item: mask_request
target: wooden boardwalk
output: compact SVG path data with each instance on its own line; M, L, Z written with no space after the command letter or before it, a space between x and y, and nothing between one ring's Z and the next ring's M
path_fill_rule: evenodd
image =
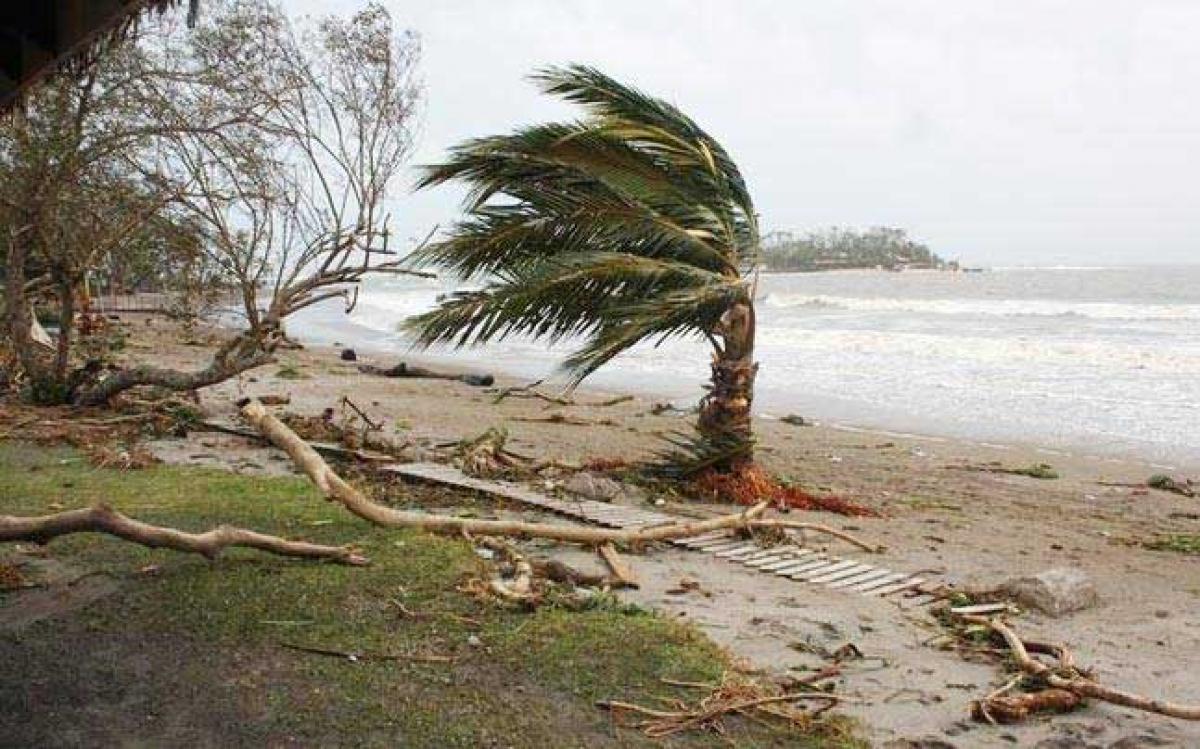
M903 597L912 606L924 605L939 599L939 584L925 576L896 571L868 562L832 555L797 546L762 547L729 531L720 531L696 537L671 541L676 546L704 553L761 573L777 575L799 582L872 597ZM567 499L548 496L512 482L482 479L469 476L452 466L433 463L411 463L382 466L382 470L407 478L433 482L486 493L574 519L614 528L644 527L679 522L679 517L644 509L617 505L586 499Z

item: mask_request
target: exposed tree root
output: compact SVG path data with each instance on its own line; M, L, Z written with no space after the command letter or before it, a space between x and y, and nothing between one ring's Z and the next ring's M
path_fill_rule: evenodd
M963 620L972 624L983 625L1002 637L1020 670L1026 674L1044 681L1051 689L1045 691L1065 691L1080 699L1091 698L1123 706L1185 720L1200 720L1200 705L1185 705L1149 698L1103 686L1085 675L1074 666L1071 654L1065 647L1024 641L1006 624L999 620L975 615L961 615ZM978 711L986 718L989 713L998 719L1016 698L1005 698L995 694L981 702ZM1052 708L1067 705L1069 701L1061 695L1049 695L1039 701L1029 697L1017 702L1016 708L1027 708L1022 717L1043 703ZM1060 664L1055 668L1030 656L1030 651L1052 655Z
M763 502L739 514L728 515L705 521L672 524L635 529L619 530L516 521L476 519L426 514L395 509L374 503L346 482L331 469L316 451L254 400L242 407L243 416L277 446L286 451L296 464L330 500L338 502L354 515L380 526L414 528L436 533L548 538L563 541L595 545L607 542L637 544L691 537L726 528L745 528L766 509L767 503Z
M168 548L180 551L200 554L210 559L215 558L227 547L246 547L284 556L323 559L354 565L367 565L368 560L347 547L336 547L282 539L278 537L224 525L197 535L168 527L156 526L132 519L101 503L93 507L34 517L0 516L0 542L26 541L43 544L59 536L84 532L104 533L152 548Z
M757 464L747 464L728 472L707 470L696 475L692 482L693 487L704 497L717 501L724 501L744 505L749 505L766 500L780 508L824 511L849 516L878 516L878 512L874 509L837 496L821 496L812 494L798 487L782 485Z

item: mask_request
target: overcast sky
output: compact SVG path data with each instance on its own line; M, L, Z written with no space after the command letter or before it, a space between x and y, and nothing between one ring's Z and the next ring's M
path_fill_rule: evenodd
M885 224L904 227L943 255L983 264L1060 263L1200 262L1200 3L1193 0L1041 0L1030 2L955 0L751 0L439 0L435 2L385 1L397 22L421 33L427 97L416 163L435 161L457 140L571 114L571 109L541 97L523 78L531 69L548 63L585 62L678 104L727 147L748 178L765 230ZM393 211L400 231L414 236L457 215L457 192L444 188L398 199ZM285 6L313 11L360 8L360 0L285 2Z

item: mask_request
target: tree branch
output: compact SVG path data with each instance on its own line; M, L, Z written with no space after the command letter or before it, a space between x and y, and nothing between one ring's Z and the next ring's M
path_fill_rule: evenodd
M487 520L426 514L399 510L374 503L337 475L313 448L272 415L256 400L252 400L242 408L242 415L272 442L287 453L329 500L338 502L353 514L379 526L415 528L435 533L459 535L465 533L481 535L548 538L563 541L594 545L609 542L637 544L692 537L727 528L744 528L767 508L768 503L764 502L742 513L696 522L678 523L631 530L615 530L517 521Z
M284 556L330 560L349 565L365 565L369 561L346 546L336 547L283 539L279 537L228 526L221 526L203 533L194 534L171 528L153 525L132 519L102 503L93 507L34 517L0 516L0 542L26 541L43 544L63 535L87 532L105 533L152 548L168 548L183 552L196 553L213 560L225 549L231 547L246 547Z

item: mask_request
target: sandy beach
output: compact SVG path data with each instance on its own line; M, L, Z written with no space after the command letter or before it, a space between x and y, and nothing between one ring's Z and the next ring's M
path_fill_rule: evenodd
M1104 484L1141 482L1158 470L1148 462L1086 459L1026 446L990 446L951 440L759 420L756 427L762 464L810 489L838 493L878 509L883 517L851 519L820 513L792 513L795 518L823 522L887 545L880 564L929 574L955 586L990 587L1012 577L1059 567L1081 568L1101 594L1099 606L1056 620L1032 612L1020 624L1031 635L1068 644L1106 683L1182 702L1200 702L1196 654L1200 649L1200 567L1194 557L1144 547L1162 534L1200 531L1200 500L1159 491ZM865 720L877 742L932 737L963 746L1035 745L1040 740L1077 741L1053 746L1109 746L1138 735L1184 747L1200 741L1197 725L1101 705L1058 719L993 730L968 721L969 703L1004 681L998 670L925 645L939 631L926 612L816 586L801 586L686 551L666 551L632 559L645 583L630 598L692 621L753 666L776 672L820 665L819 652L849 642L872 659L844 676L845 687L868 702L848 709ZM410 443L417 459L423 446L475 436L492 426L507 429L513 450L541 459L646 458L662 446L661 435L688 429L687 414L652 415L653 399L638 397L610 406L585 405L610 399L614 393L580 389L572 407L512 396L496 404L496 390L446 380L392 379L359 373L355 364L395 365L360 349L357 363L342 362L335 347L312 346L280 353L280 361L200 392L200 405L210 416L234 418L236 398L269 394L290 396L289 412L315 415L348 397L383 425L385 435ZM237 470L289 470L286 462L262 457L265 450L234 437L194 432L187 440L159 443L158 454L169 461L232 466ZM175 343L174 326L165 320L128 316L125 322L134 333L126 357L184 366L200 365L209 350ZM1060 477L1052 480L967 470L963 466L1025 466L1049 462ZM702 595L669 593L683 578L697 581ZM591 554L557 551L583 567L597 563ZM498 374L496 388L524 384ZM203 335L211 342L224 333L211 330ZM569 418L559 422L544 421L556 413ZM853 551L833 541L839 553Z

